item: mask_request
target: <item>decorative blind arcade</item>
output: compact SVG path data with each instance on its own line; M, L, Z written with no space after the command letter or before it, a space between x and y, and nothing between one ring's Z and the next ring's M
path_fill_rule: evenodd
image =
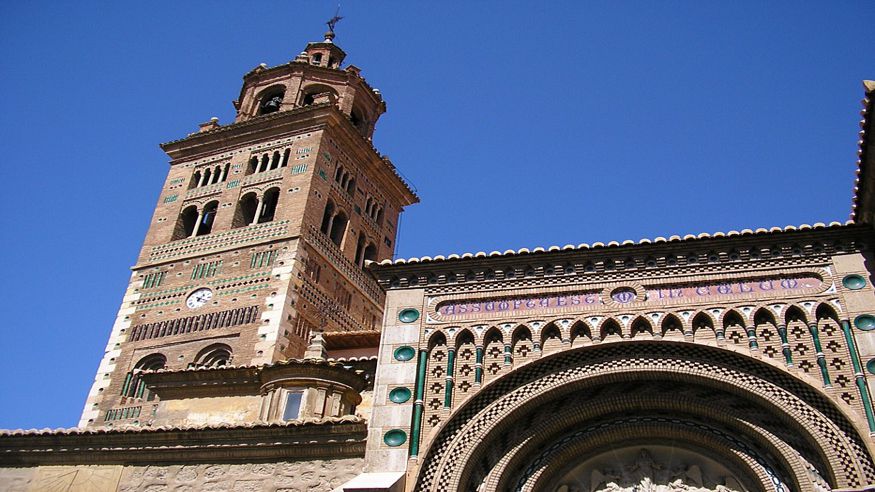
M241 308L194 316L136 326L131 330L130 341L136 341L214 329L247 324L258 320L259 306L250 306Z

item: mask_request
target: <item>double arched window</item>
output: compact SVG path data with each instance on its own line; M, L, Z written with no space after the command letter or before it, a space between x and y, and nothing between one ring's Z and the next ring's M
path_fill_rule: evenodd
M238 202L234 217L232 224L234 228L263 223L270 222L274 220L278 203L280 190L275 187L267 190L259 196L258 191L252 191L244 194Z
M366 261L377 261L377 247L372 241L371 243L364 234L360 234L357 242L355 255L354 257L354 261L359 267L363 267Z
M141 372L147 370L156 370L163 369L166 365L166 358L163 354L155 353L142 358L135 365L133 369L126 374L125 380L120 394L125 397L143 399L149 401L153 400L154 396L146 389L145 384L140 377Z
M173 235L172 240L176 240L185 238L205 235L209 234L212 230L219 203L220 202L214 200L207 203L201 209L196 205L191 205L184 208L178 218Z

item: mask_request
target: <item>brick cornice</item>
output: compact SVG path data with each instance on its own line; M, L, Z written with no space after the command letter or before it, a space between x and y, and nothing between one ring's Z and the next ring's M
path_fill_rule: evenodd
M234 461L359 457L364 455L367 426L363 418L349 416L340 418L272 424L259 423L246 426L218 426L195 428L118 429L97 431L78 430L68 431L9 432L0 435L0 465L101 464L152 464L156 462L188 463Z

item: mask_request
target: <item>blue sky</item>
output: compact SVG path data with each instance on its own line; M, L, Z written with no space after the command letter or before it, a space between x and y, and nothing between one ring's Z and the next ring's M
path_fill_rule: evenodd
M336 41L389 103L373 140L417 188L423 202L405 212L397 244L400 257L498 250L847 220L854 174L862 79L875 77L872 22L875 3L867 1L821 2L412 2L345 2ZM309 41L319 40L336 2L155 1L151 2L3 2L0 6L0 86L5 107L0 113L0 151L3 180L0 255L3 275L0 374L0 428L69 427L77 422L168 167L158 143L182 137L213 116L229 123L243 74L261 62L273 65L289 62Z

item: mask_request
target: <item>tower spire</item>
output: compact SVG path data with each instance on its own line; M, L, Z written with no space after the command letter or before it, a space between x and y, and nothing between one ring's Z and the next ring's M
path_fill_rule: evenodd
M325 34L325 42L332 42L335 36L334 30L336 25L343 17L339 15L340 6L339 3L334 16L326 22L328 30Z

